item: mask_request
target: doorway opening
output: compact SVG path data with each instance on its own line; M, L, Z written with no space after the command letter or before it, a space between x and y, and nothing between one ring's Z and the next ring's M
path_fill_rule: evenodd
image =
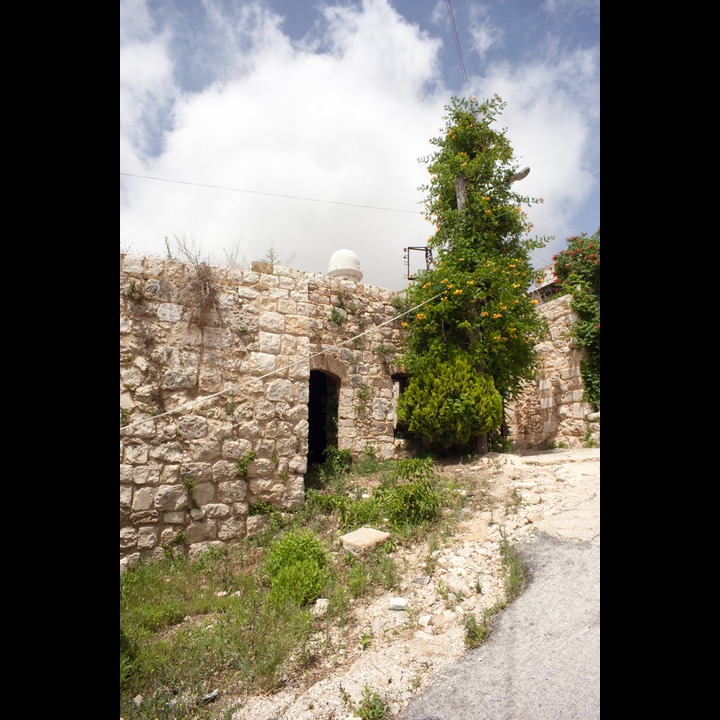
M338 405L340 381L337 377L320 370L310 370L308 413L309 430L308 443L308 472L314 465L319 465L325 460L325 452L327 448L338 448Z

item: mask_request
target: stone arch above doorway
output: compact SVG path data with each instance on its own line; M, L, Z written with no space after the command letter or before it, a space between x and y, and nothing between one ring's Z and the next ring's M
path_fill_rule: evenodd
M347 381L347 365L342 359L335 355L323 353L310 358L310 370L319 370L332 375L342 382Z

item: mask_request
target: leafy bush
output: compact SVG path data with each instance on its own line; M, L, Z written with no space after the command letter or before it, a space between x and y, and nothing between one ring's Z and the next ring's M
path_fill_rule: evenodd
M291 599L300 605L308 604L322 593L328 576L328 561L326 551L322 543L311 531L302 530L288 533L271 545L264 565L271 582L271 593L275 599Z
M456 353L450 361L442 361L435 357L426 358L416 373L410 378L407 389L399 398L397 412L398 420L421 445L438 454L448 454L469 449L478 435L500 425L502 418L502 399L491 378L482 376L466 354Z
M600 228L591 236L583 234L568 239L568 248L554 256L554 270L557 281L561 288L572 296L571 306L578 316L570 332L576 348L585 349L585 357L581 362L581 374L584 384L584 400L598 410L600 406Z
M443 495L429 478L420 477L403 483L391 485L382 485L377 489L376 494L379 498L390 525L393 529L398 529L408 526L417 526L437 519L443 505Z

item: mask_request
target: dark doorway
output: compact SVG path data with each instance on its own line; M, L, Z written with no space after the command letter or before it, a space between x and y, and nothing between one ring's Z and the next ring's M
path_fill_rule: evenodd
M324 459L324 453L327 447L337 448L338 406L339 380L333 376L319 370L310 370L308 414L309 429L308 448L308 469L313 465L321 464Z
M398 372L391 375L391 378L397 385L396 403L400 401L400 397L407 387L409 382L409 375L404 372ZM397 439L403 439L407 438L406 427L405 429L397 420L394 429L394 437Z

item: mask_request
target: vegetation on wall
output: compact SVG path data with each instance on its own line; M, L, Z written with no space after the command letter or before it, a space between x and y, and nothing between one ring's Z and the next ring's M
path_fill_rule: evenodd
M547 321L535 311L537 302L527 295L538 274L531 266L529 252L545 245L547 239L527 236L533 227L522 208L542 201L517 194L512 188L517 172L514 154L504 130L497 131L492 125L506 105L498 95L480 104L476 99L453 99L446 109L444 134L429 141L438 149L420 162L427 163L432 180L419 189L426 191L425 215L437 228L427 243L435 255L431 268L420 272L407 291L407 298L417 311L406 316L407 338L402 362L410 375L408 388L400 398L398 412L410 424L417 415L427 414L428 397L441 389L425 375L439 370L446 374L456 364L454 391L435 403L434 431L447 440L454 437L470 447L476 434L502 425L502 418L494 410L498 396L505 402L518 396L526 382L535 380L538 363L536 345L546 332ZM484 378L482 385L475 381L476 376Z
M600 407L600 228L594 234L589 236L585 233L569 238L567 248L553 257L555 277L562 291L571 294L571 307L578 316L570 331L570 335L576 348L585 350L585 356L581 362L581 374L584 385L583 400L588 403L597 411Z

